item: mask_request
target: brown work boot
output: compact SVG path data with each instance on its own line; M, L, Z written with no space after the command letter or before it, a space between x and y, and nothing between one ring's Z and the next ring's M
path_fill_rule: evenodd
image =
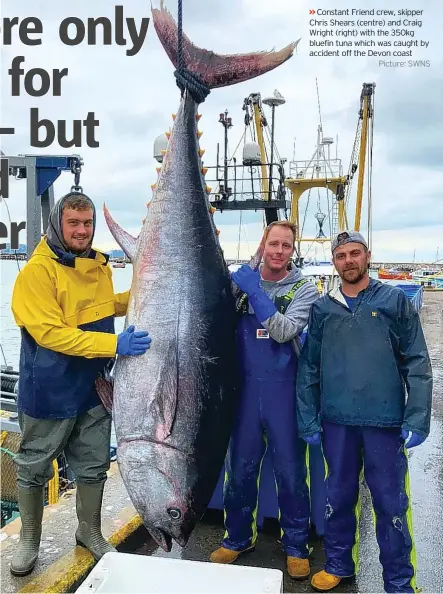
M328 573L323 570L313 575L311 582L312 587L318 591L322 592L331 590L340 584L342 578Z
M303 580L309 577L310 573L310 566L309 559L303 559L292 556L287 556L287 571L291 578L298 580Z
M230 564L236 561L239 556L243 553L254 550L254 547L250 547L242 551L236 551L226 548L222 546L210 554L210 561L214 563L226 564Z

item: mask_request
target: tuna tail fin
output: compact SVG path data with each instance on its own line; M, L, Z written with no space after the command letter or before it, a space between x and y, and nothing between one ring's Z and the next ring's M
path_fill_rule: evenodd
M182 35L184 64L189 71L199 75L205 84L211 89L230 85L245 81L261 75L281 65L292 56L299 40L290 44L279 51L261 52L233 55L221 55L195 46L183 32ZM171 14L164 6L162 0L160 9L152 9L153 21L158 36L168 56L176 68L178 67L178 31L177 26Z
M132 263L135 259L136 249L136 245L137 239L135 238L119 226L114 220L110 214L105 204L104 205L104 216L109 229L114 238Z

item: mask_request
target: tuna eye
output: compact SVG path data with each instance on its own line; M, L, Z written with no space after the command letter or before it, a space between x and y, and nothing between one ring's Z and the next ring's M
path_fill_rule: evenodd
M181 512L179 509L175 508L169 508L167 511L170 516L173 520L179 520L181 517Z

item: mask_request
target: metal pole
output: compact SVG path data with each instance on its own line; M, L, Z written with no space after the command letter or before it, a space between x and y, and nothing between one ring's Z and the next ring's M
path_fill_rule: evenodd
M228 128L227 121L226 121L224 125L225 133L224 157L224 191L226 199L228 198L228 160L227 156L228 146ZM227 120L227 115L228 113L226 109L225 115L226 113L226 117L225 119Z
M40 196L37 195L36 174L35 158L30 158L26 165L27 199L27 255L28 261L41 238L42 225L41 206Z
M237 158L233 157L234 167L234 199L236 199L236 193L237 195L236 188L237 181L236 168L236 159Z
M49 221L49 215L51 210L54 205L54 190L52 185L45 190L41 196L42 217L43 225L43 232L47 232L46 231Z
M269 200L273 199L272 198L272 179L273 165L274 143L275 118L275 106L273 103L272 108L272 113L271 136L271 149L270 158L269 181Z

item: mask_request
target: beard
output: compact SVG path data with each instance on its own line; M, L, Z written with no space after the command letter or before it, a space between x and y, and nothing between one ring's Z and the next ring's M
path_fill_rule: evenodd
M342 271L341 276L342 280L346 281L349 284L357 284L364 278L367 273L367 266L359 268L355 268Z
M86 246L82 248L77 248L71 247L70 246L69 251L77 256L81 256L86 257L88 256L91 250L93 241L91 237Z

